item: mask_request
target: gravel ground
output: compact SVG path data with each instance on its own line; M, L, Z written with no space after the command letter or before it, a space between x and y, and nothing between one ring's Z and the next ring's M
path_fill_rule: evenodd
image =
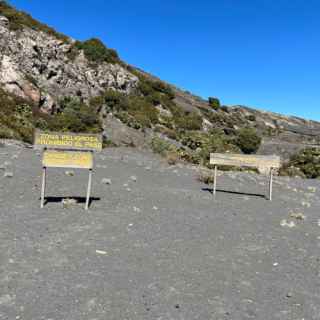
M262 176L245 173L223 173L219 179L217 198L213 200L212 195L197 179L196 169L180 166L169 166L152 154L131 149L109 149L96 156L96 168L93 183L93 199L89 212L84 211L84 196L86 192L87 172L75 171L73 176L66 175L64 170L49 169L47 194L49 198L43 211L39 208L41 158L34 150L12 146L0 147L0 319L50 320L92 320L103 319L114 320L145 319L178 320L215 319L307 320L320 319L320 216L319 181L275 177L273 203L258 195L266 193L266 179ZM64 208L61 202L63 197L76 197L77 203L71 203Z

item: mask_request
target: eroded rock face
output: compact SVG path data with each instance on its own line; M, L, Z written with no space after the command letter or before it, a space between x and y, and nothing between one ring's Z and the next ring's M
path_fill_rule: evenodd
M3 87L3 88L12 93L23 98L30 100L37 104L40 102L40 92L38 88L29 81L28 81L23 73L19 71L18 65L15 64L9 56L3 55L0 64L0 83Z
M24 98L27 98L38 104L42 111L51 112L57 104L57 101L64 96L81 96L86 100L103 92L107 89L112 89L124 92L129 93L137 86L138 78L119 65L103 63L93 67L88 61L83 54L79 54L74 60L68 57L68 53L72 45L72 39L68 44L45 33L36 31L26 28L22 31L9 31L7 18L0 16L0 84L8 91Z

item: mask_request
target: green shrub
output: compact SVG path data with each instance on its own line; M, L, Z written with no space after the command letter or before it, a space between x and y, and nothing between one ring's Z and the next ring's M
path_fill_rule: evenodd
M174 117L174 122L177 128L177 129L186 131L195 130L201 130L202 128L202 116L195 112L191 112L191 113L175 116Z
M105 100L103 96L97 96L92 98L91 98L89 102L89 106L96 112L98 113L102 110L101 109L105 102Z
M213 131L209 133L203 132L189 132L183 135L181 139L182 144L192 150L194 157L198 159L198 162L208 166L211 153L218 152L237 152L238 148L221 132Z
M220 101L218 98L210 97L209 96L208 100L210 107L211 107L216 110L218 110L220 107L221 106Z
M284 164L279 173L283 175L296 176L300 176L312 179L320 177L320 148L307 148L303 150L296 154L297 155L292 156L288 163Z
M26 142L32 142L33 120L33 114L32 110L33 108L32 104L25 100L21 98L15 96L6 92L0 88L0 130L2 138L10 138L15 139L22 140Z
M163 93L165 95L171 100L175 98L175 96L174 92L170 86L163 82L159 80L157 81L151 81L151 85L153 89L157 92Z
M104 93L103 97L104 101L106 104L109 110L115 112L115 111L126 110L128 109L128 100L127 96L120 92L112 90L108 90Z
M52 131L61 131L65 132L69 131L74 132L86 132L97 133L102 131L101 124L99 117L99 114L89 106L78 100L78 98L67 97L60 101L60 108L59 112L48 119L48 129Z
M114 49L107 48L102 42L102 41L96 38L92 38L83 42L77 41L74 44L74 48L78 49L79 50L83 50L86 57L90 62L97 63L107 62L108 63L113 63L113 64L121 62L117 53Z
M151 147L153 151L154 152L159 154L164 155L170 150L171 144L168 142L158 137L154 137L151 142Z
M237 138L236 143L241 150L246 154L251 154L257 152L261 144L261 137L259 137L255 129L253 128L244 128L239 130Z
M104 99L107 106L110 111L114 112L117 117L122 121L131 127L138 129L142 129L149 128L158 123L159 123L159 112L145 97L132 95L128 95L110 90L104 94Z
M34 19L28 14L22 11L17 10L11 6L5 1L0 1L0 14L8 18L9 22L9 26L11 30L21 30L25 27L27 27L37 31L41 31L53 36L60 40L65 42L70 41L68 37L56 31L52 28Z

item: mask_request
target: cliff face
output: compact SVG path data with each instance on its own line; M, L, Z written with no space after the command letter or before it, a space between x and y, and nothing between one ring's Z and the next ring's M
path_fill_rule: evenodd
M0 15L0 85L6 90L23 98L31 99L42 110L46 112L51 112L57 105L57 100L62 97L67 96L80 96L86 99L100 94L107 89L111 89L129 93L136 87L138 79L118 64L113 64L103 63L93 67L82 53L72 58L69 56L74 41L70 38L67 42L43 32L35 31L29 28L25 28L22 30L14 31L10 30L8 18Z
M17 28L12 28L10 17L2 16L0 10L0 89L31 102L41 113L54 114L59 108L59 101L65 97L76 97L85 102L110 90L127 95L139 95L142 79L148 79L152 81L160 81L155 77L129 66L121 61L110 63L103 61L94 63L88 59L83 50L74 50L76 42L72 39L64 36L60 37L53 32L46 32L38 28L32 28L27 25ZM170 103L164 104L162 99L152 99L153 106L159 119L151 123L147 130L137 130L128 127L123 117L115 117L104 101L99 109L103 114L103 126L108 135L119 144L143 145L143 141L147 136L160 135L166 139L176 140L167 137L167 126L172 130L176 128L173 118L172 104L185 114L195 114L202 118L202 124L197 130L201 132L208 132L212 129L220 128L228 135L233 135L239 128L248 127L254 127L263 138L259 153L265 154L279 153L286 159L292 154L307 146L319 145L320 123L253 109L242 106L224 107L216 109L211 108L207 101L175 87L166 84L174 94ZM161 97L163 88L161 87L156 93ZM166 123L172 119L172 124Z

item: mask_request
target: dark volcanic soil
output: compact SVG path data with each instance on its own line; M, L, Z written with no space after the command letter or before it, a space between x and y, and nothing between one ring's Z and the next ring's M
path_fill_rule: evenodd
M244 173L225 173L220 177L218 188L232 192L218 192L216 201L203 185L196 180L197 170L180 166L170 167L153 155L129 149L109 149L96 156L96 172L94 178L93 193L94 199L89 212L84 211L82 202L63 209L60 197L84 196L86 191L87 172L75 172L75 176L67 176L64 170L49 170L47 195L51 197L43 210L39 208L41 159L34 150L8 146L0 149L0 209L0 319L105 320L143 319L180 320L210 319L307 320L320 319L320 215L319 182L297 179L275 178L274 201L270 202L261 196L236 193L240 191L255 194L266 193L265 177ZM100 183L103 178L112 179L112 185ZM5 177L9 172L13 172L13 177Z

